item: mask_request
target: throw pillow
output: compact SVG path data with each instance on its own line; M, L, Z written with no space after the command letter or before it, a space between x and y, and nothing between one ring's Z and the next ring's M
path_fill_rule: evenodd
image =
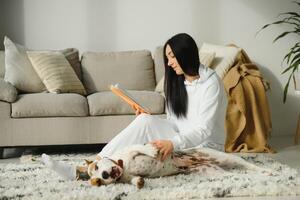
M39 77L33 68L31 63L27 56L26 49L22 46L14 43L6 36L4 40L5 52L5 80L9 82L22 92L28 92L32 93L39 92L46 90L44 85Z
M216 54L214 53L216 52L199 52L199 56L201 64L205 65L203 66L211 67L211 65ZM155 89L156 92L163 93L164 91L164 75L158 83Z
M220 77L223 79L225 75L235 62L236 58L241 51L241 49L236 47L230 46L226 46L216 45L212 44L204 43L201 48L200 51L202 53L211 52L215 52L216 54L215 58L212 64L211 68L213 68L219 76Z
M58 50L28 50L27 52L31 51L29 52L46 53L53 53L58 52L63 54L73 69L77 76L80 80L82 79L82 75L81 66L79 58L79 53L77 49L73 48L66 48L68 49Z
M67 49L62 50L58 51L61 52L66 58L75 72L77 76L80 80L82 80L82 76L81 65L79 58L79 53L77 49L73 48L69 48Z
M199 52L199 55L201 64L205 65L203 66L211 67L211 66L216 54L215 52Z
M8 82L7 82L1 78L0 79L0 101L4 101L12 103L13 102L17 99L17 95L18 93L16 88Z
M5 57L4 50L2 50L4 51L0 50L0 77L3 78L4 78L5 72L5 59L4 61Z
M63 54L58 52L40 52L28 51L27 53L30 60L33 66L40 78L43 82L49 92L54 93L64 93L68 92L81 94L85 96L86 92L82 84L75 73L71 66Z
M33 68L32 64L29 60L26 52L28 49L21 45L17 44L13 42L6 36L4 40L5 48L5 63L9 63L5 65L5 71L3 68L3 74L5 74L5 80L9 82L15 86L19 90L23 93L30 93L41 92L46 91L46 88ZM77 76L80 80L82 79L81 66L79 58L79 53L77 49L73 48L63 49L65 50L54 51L50 51L50 52L61 52L66 58L72 67L75 72ZM0 59L1 63L2 54L0 52ZM0 67L0 76L2 72ZM43 51L44 52L49 52L49 51Z

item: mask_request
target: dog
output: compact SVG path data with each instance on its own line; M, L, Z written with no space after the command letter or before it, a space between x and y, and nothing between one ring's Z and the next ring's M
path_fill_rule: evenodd
M99 186L102 185L106 185L119 182L122 183L129 183L134 185L140 190L145 184L144 178L153 178L173 175L181 173L190 173L196 171L201 173L204 175L228 172L225 169L240 167L267 175L271 175L274 173L271 170L262 168L248 162L237 156L219 151L208 148L198 148L181 151L176 151L172 153L163 161L161 161L159 152L157 148L151 144L147 144L143 145L132 145L114 154L110 157L104 157L99 160L91 161L86 161L88 165L87 168L87 172L91 185Z

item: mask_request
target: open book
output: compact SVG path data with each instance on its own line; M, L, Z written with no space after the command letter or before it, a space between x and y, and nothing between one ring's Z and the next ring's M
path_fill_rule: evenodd
M144 113L151 114L147 108L143 106L139 103L138 102L129 92L122 88L121 88L119 84L114 84L116 85L110 85L110 90L114 93L120 97L132 107L136 110L138 109L140 112Z

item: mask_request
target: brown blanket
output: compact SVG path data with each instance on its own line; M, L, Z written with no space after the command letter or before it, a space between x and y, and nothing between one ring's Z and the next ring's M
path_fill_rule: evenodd
M270 152L274 153L275 151L270 148L267 144L267 140L271 133L271 122L268 101L265 92L268 88L268 84L263 78L256 65L252 63L246 53L243 50L239 55L235 64L226 75L223 80L228 97L228 104L226 116L226 125L227 136L225 144L225 152Z

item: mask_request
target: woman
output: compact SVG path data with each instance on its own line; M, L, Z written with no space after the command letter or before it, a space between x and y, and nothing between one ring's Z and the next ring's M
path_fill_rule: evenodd
M189 148L199 146L211 147L219 150L223 150L225 134L224 126L225 118L225 112L227 104L225 92L221 81L213 70L202 65L199 60L198 48L192 37L185 33L181 33L174 36L165 43L164 48L165 80L165 85L164 89L166 97L167 113L167 119L162 119L155 116L144 114L140 114L131 124L108 143L98 155L101 157L110 155L117 150L129 145L134 144L153 143L160 151L163 155L163 160L174 150Z
M156 116L146 114L136 111L137 116L133 122L110 141L102 150L98 155L100 157L109 156L118 150L133 144L137 144L152 143L157 147L162 155L162 160L166 159L173 150L177 150L195 147L209 147L219 150L223 150L225 134L224 126L225 120L225 113L227 102L222 82L213 70L204 66L200 63L197 45L191 36L185 33L181 33L174 36L167 41L164 46L165 81L164 90L166 98L166 103L167 119L163 119ZM45 164L50 162L50 157L44 157ZM52 168L55 166L51 161ZM54 168L57 171L65 171L63 170L58 170ZM66 170L69 172L73 170Z

